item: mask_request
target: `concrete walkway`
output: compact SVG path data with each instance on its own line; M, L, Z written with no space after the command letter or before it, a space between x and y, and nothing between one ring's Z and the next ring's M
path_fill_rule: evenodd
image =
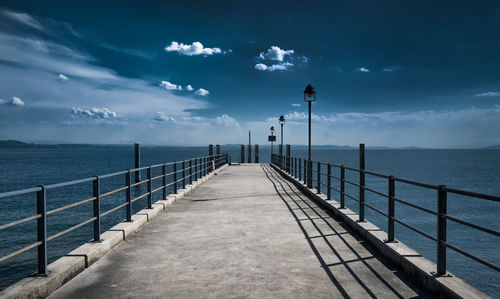
M164 298L168 297L197 298L242 297L260 298L281 297L309 298L318 297L393 298L428 297L427 293L413 283L403 274L381 259L365 244L347 231L344 225L330 216L267 165L247 164L228 167L215 178L209 181L179 202L169 211L160 215L142 230L55 292L50 298L108 298L112 297L129 298Z

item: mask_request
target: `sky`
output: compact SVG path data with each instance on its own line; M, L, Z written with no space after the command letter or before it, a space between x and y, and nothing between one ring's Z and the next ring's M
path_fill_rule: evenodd
M97 1L2 1L0 5L0 140L13 139L28 142L53 143L129 144L136 142L148 145L180 145L237 144L248 142L248 130L252 131L252 142L265 145L272 125L279 136L279 115L285 115L284 143L307 144L307 105L304 101L303 92L307 84L312 84L317 92L316 102L312 104L312 143L319 145L356 145L362 142L370 146L453 148L471 148L500 144L500 2L496 1Z

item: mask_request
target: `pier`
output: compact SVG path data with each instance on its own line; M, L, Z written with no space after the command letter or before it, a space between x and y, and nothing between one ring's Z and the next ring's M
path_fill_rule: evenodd
M217 146L215 155L210 145L208 156L142 167L96 177L0 194L0 199L36 193L38 207L36 215L0 226L0 231L31 221L37 221L37 242L0 258L2 262L32 249L37 249L38 274L24 279L0 292L0 298L101 298L124 297L238 297L261 298L279 297L362 298L412 298L416 297L483 298L488 296L446 270L446 249L452 249L498 272L498 267L446 242L446 220L457 222L496 236L499 232L446 215L446 193L453 193L498 202L499 197L420 183L364 170L364 146L360 147L360 168L355 168L292 157L289 144L286 155L274 154L271 163L250 163L230 164L231 158ZM398 240L394 228L394 222L413 228L394 216L394 204L410 204L395 196L394 181L413 185L437 191L438 210L428 212L436 216L438 227L436 237L415 229L437 243L437 263L432 262ZM93 239L48 265L46 243L86 225L93 225ZM55 234L47 235L46 216L92 202L93 217ZM49 211L46 207L46 191L91 182L94 197ZM365 206L388 217L388 231L381 229L365 218ZM382 211L365 202L365 192L375 192L387 197L388 211ZM368 188L365 178L368 174L389 180L387 194ZM111 213L124 213L124 220L106 231L101 231L101 218ZM101 190L104 181L114 177L125 177L125 186L112 190ZM123 197L123 203L103 211L103 203L109 195ZM359 212L354 212L345 206L346 199L359 202ZM144 201L144 209L132 214L132 202ZM359 186L359 194L346 193L345 184ZM349 171L360 174L357 182L349 181L344 174ZM145 185L145 193L134 195L131 190ZM154 200L154 193L162 195L159 200ZM145 178L137 174L145 172ZM417 209L427 209L413 205Z

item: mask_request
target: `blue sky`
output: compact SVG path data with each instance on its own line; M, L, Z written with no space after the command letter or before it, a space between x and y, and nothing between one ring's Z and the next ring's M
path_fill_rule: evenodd
M135 142L158 145L204 145L208 143L246 143L248 130L252 130L254 142L265 144L270 125L277 126L280 113L286 116L285 143L305 144L307 140L307 107L303 101L303 90L310 82L317 91L317 102L313 104L313 144L320 144L390 146L452 147L457 148L484 146L500 143L500 3L492 1L310 1L306 3L289 1L193 1L185 2L163 1L48 1L43 3L32 1L1 1L0 6L0 139L14 139L33 142L50 142L124 144Z

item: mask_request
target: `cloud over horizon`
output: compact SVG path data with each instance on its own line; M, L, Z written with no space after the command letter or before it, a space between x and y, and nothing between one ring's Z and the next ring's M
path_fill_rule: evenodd
M187 44L179 43L173 40L170 45L163 49L167 52L176 52L182 55L190 56L201 55L206 55L221 54L223 53L221 49L216 47L210 48L204 47L202 43L197 41L191 44ZM231 52L231 50L227 50Z

